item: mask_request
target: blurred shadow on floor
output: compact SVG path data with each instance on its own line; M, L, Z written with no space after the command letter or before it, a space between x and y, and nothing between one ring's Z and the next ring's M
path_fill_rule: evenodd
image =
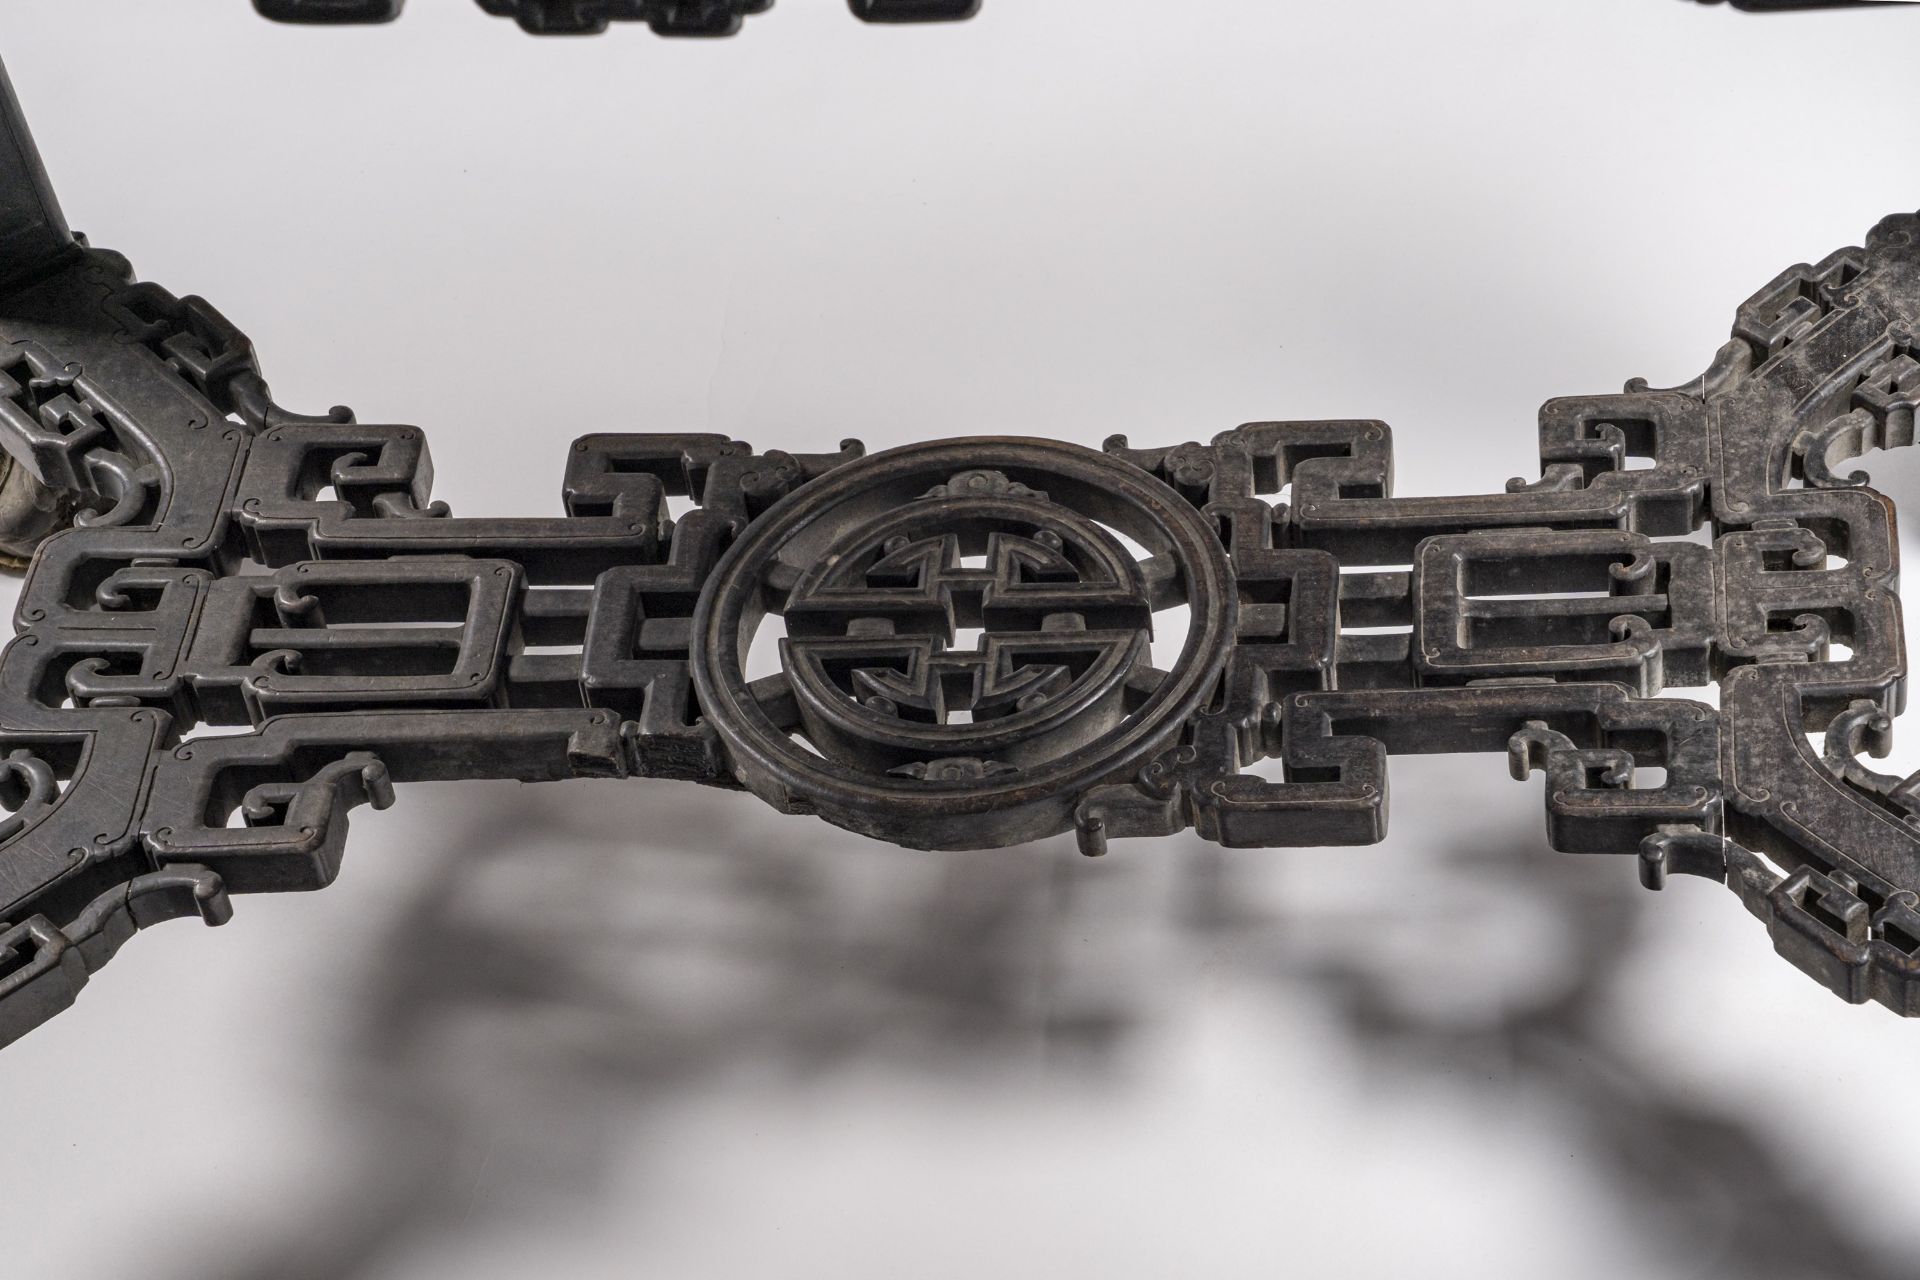
M1092 981L1076 994L1055 968L1058 933L1070 916L1085 924L1070 874L1079 860L1067 847L919 855L834 835L824 851L795 844L820 832L729 795L660 783L639 803L578 806L605 793L498 787L461 795L469 829L450 838L430 882L362 965L357 1026L339 1054L339 1123L350 1128L351 1176L313 1200L311 1226L217 1273L233 1279L316 1280L362 1276L423 1235L454 1226L474 1212L474 1168L486 1166L488 1215L536 1214L592 1198L613 1155L651 1106L736 1065L803 1078L876 1057L914 1072L970 1073L1011 1044L1043 1042L1054 1069L1096 1069L1133 1014Z
M1618 1200L1617 1208L1676 1261L1674 1273L1694 1277L1784 1280L1812 1277L1887 1280L1914 1275L1914 1263L1861 1238L1834 1197L1795 1174L1759 1119L1727 1112L1621 1045L1621 1006L1611 990L1633 945L1647 896L1591 877L1592 860L1544 853L1538 844L1511 842L1457 847L1448 863L1468 883L1501 881L1550 898L1572 963L1560 968L1570 979L1499 1007L1438 1011L1405 998L1405 974L1365 963L1362 952L1343 952L1339 961L1318 967L1314 979L1338 1009L1366 1057L1391 1071L1416 1066L1424 1081L1453 1089L1493 1089L1509 1101L1545 1105L1579 1141L1579 1152ZM1427 922L1434 934L1460 936L1486 926L1486 919L1465 914Z
M1338 1011L1364 1069L1414 1074L1443 1100L1477 1088L1524 1089L1585 1136L1581 1151L1629 1218L1698 1276L1893 1278L1913 1269L1850 1238L1832 1205L1794 1179L1757 1128L1714 1109L1615 1047L1604 998L1631 946L1643 899L1628 867L1560 857L1514 832L1419 870L1427 882L1466 891L1433 894L1433 910L1384 917L1276 896L1272 877L1296 865L1171 842L1159 858L1087 864L1062 843L986 853L917 854L829 835L732 797L661 784L640 803L580 804L592 792L488 788L461 795L468 828L441 855L433 878L363 964L358 1021L333 1067L349 1158L344 1177L313 1195L305 1226L215 1271L196 1260L194 1280L350 1280L374 1275L472 1220L547 1222L605 1194L618 1153L680 1097L727 1072L750 1071L798 1082L873 1064L916 1077L989 1078L1002 1060L1044 1047L1051 1070L1097 1075L1119 1068L1130 1039L1152 1029L1171 999L1131 950L1227 955L1292 1001L1307 995ZM1415 955L1499 927L1475 886L1496 882L1528 898L1561 950L1520 981L1438 1003L1425 997L1430 975L1349 941L1361 930L1408 930ZM1062 944L1105 932L1116 938L1104 964Z

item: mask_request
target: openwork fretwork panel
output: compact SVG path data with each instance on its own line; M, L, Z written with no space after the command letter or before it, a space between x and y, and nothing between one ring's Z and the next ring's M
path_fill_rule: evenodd
M61 1007L135 928L182 914L223 921L233 893L323 888L339 874L350 814L414 779L648 777L742 788L779 809L922 849L1002 846L1071 832L1085 852L1187 829L1233 847L1375 842L1387 830L1390 755L1413 752L1503 752L1515 777L1544 774L1548 841L1562 851L1631 855L1649 887L1678 872L1725 881L1770 928L1780 953L1846 998L1920 1010L1920 782L1877 773L1906 680L1892 508L1846 460L1912 440L1920 386L1920 217L1895 216L1857 248L1788 271L1746 303L1707 373L1686 386L1552 400L1539 416L1540 475L1483 495L1395 497L1390 429L1368 420L1250 423L1202 441L1081 446L1000 436L933 441L867 457L857 443L797 454L710 435L592 435L569 446L561 516L457 517L432 496L428 441L418 428L291 413L273 403L245 337L205 302L134 282L124 258L88 249L7 296L0 328L0 436L12 461L9 492L70 526L37 548L0 679L0 1019L11 1036ZM1718 705L1683 691L1718 684Z

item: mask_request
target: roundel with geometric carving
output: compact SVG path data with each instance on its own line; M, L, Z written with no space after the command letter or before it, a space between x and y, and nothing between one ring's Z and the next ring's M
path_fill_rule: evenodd
M906 447L841 467L768 513L722 561L696 622L696 693L746 785L783 808L811 811L850 828L922 848L999 845L1065 830L1078 800L1092 786L1131 776L1173 741L1218 678L1232 635L1231 610L1194 610L1185 646L1167 671L1152 665L1154 612L1235 598L1223 546L1192 505L1156 478L1092 450L1046 441L977 438ZM745 657L774 615L784 619L778 674L748 683Z

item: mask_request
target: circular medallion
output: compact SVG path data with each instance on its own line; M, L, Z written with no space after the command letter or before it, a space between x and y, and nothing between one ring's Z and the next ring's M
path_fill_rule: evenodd
M909 446L839 467L788 496L754 523L722 559L694 617L693 672L696 695L745 785L773 804L896 843L925 848L999 847L1065 831L1080 798L1092 787L1129 779L1177 738L1218 682L1233 635L1235 591L1223 545L1191 503L1145 472L1090 449L1039 440L976 438ZM1153 663L1154 630L1186 612L1186 641L1164 671ZM749 654L777 645L778 673L748 681Z

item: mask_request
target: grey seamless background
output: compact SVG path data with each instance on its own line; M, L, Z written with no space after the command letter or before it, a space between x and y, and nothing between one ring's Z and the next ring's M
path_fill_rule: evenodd
M68 1013L0 1056L0 1128L10 1139L0 1230L9 1275L225 1278L1208 1276L1905 1276L1919 1235L1903 1154L1920 1127L1903 1105L1915 1031L1883 1011L1846 1008L1786 966L1729 893L1701 882L1644 895L1626 862L1548 853L1537 794L1489 756L1396 761L1393 835L1377 849L1220 853L1189 839L1131 843L1088 863L1063 840L991 854L893 851L730 795L664 783L412 786L391 813L358 817L343 879L320 896L246 899L219 933L174 924L138 939ZM240 0L7 0L3 49L73 222L178 293L202 292L253 336L281 401L427 427L443 496L462 514L555 512L565 442L585 430L712 430L792 449L988 432L1179 441L1261 417L1381 417L1396 425L1401 493L1482 491L1535 469L1533 413L1544 398L1697 374L1750 291L1916 202L1909 66L1920 14L1895 9L1753 17L1675 0L1377 0L1349 3L996 0L964 28L869 29L827 0L785 0L732 43L532 40L460 0L422 0L383 30L292 30L257 21ZM1920 467L1875 457L1877 480L1913 511Z

